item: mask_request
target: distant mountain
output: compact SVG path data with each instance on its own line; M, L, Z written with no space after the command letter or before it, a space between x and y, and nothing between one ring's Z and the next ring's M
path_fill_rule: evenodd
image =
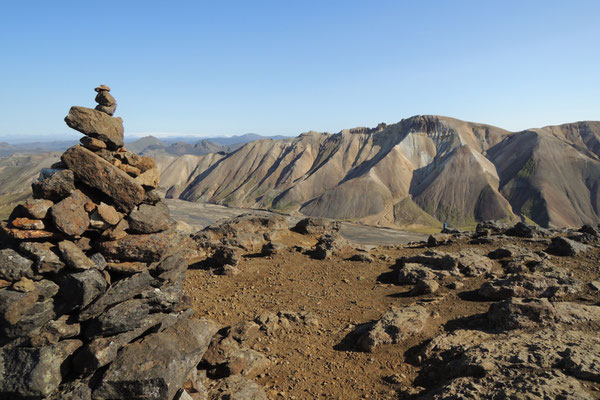
M237 149L246 143L272 137L266 137L250 133L241 136L206 138L171 138L159 139L153 136L147 136L126 144L127 149L137 153L157 157L165 155L199 155L222 152L227 153ZM282 136L275 136L274 138L285 138Z
M65 141L33 142L27 143L10 144L6 142L0 142L0 157L7 157L17 153L30 154L35 154L51 152L61 152L79 142L72 140L67 140Z
M510 132L493 126L437 116L415 116L389 126L384 124L372 129L357 128L333 134L310 132L296 138L254 141L209 163L205 157L199 160L198 168L188 167L193 174L178 181L175 187L164 187L171 196L191 201L216 203L239 207L264 208L389 226L432 225L448 222L456 226L465 226L486 219L514 220L518 218L530 219L543 226L579 226L585 223L600 223L600 122L588 121L516 132Z

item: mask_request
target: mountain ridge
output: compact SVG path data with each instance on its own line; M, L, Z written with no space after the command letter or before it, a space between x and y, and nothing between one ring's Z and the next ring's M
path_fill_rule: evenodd
M394 207L408 199L440 223L447 222L457 225L469 225L483 219L500 219L511 220L528 218L544 226L570 226L600 222L597 182L600 171L600 121L583 121L513 132L490 125L464 121L449 117L430 115L417 115L390 125L380 124L375 128L353 128L334 133L306 132L295 138L279 140L258 140L245 145L217 160L191 179L170 194L185 200L295 212L306 215L361 221L391 226L404 225L394 217Z

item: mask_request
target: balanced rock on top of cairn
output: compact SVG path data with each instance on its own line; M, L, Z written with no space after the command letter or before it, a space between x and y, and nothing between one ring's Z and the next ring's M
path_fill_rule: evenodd
M123 148L123 121L111 116L117 105L107 86L101 85L96 89L98 108L72 107L65 120L68 125L84 134L80 144L69 148L52 168L42 170L39 180L32 184L33 198L14 210L9 221L1 222L3 236L0 241L0 398L108 400L113 399L173 399L194 367L200 362L217 328L210 320L189 318L194 312L185 309L183 286L187 264L169 245L170 213L154 189L158 186L158 170L152 158L136 155Z

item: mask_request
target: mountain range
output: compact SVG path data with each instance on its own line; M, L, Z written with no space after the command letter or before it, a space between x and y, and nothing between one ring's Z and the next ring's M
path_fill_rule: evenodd
M397 227L438 226L445 222L455 226L468 226L482 220L521 220L532 221L542 226L573 227L600 222L600 122L588 121L514 132L488 125L439 116L419 115L389 125L381 124L375 128L353 128L335 134L308 132L293 138L275 140L269 139L250 142L229 153L217 153L191 158L185 155L163 166L163 186L168 196L189 201L215 203L238 207L259 208Z

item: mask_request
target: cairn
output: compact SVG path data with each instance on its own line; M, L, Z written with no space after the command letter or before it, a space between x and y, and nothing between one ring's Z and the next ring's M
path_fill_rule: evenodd
M42 170L38 181L32 184L33 198L15 208L8 222L1 222L3 235L0 250L0 398L105 400L110 399L173 399L204 354L218 327L208 320L193 318L182 289L187 264L170 245L171 224L168 209L156 191L159 181L159 170L151 158L134 154L123 148L123 119L114 116L116 102L107 85L96 87L96 109L73 106L64 120L68 126L84 134L79 145L69 148L52 168Z

